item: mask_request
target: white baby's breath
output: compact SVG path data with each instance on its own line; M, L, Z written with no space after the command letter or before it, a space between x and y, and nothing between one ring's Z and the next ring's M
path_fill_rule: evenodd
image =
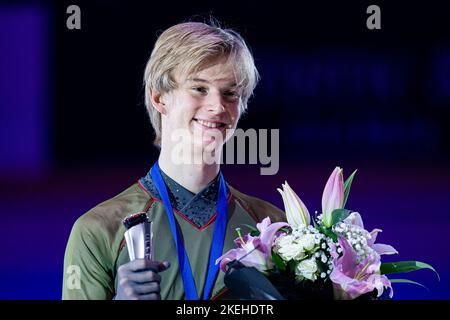
M339 236L344 237L353 248L357 254L357 261L359 262L363 260L373 253L374 250L367 245L368 241L371 237L370 233L366 230L359 226L350 224L343 222L341 222L333 227L333 231ZM342 251L338 249L338 253L341 253Z

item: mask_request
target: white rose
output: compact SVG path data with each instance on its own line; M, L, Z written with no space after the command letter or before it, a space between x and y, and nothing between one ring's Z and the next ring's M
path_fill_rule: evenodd
M299 263L296 268L295 272L297 276L300 276L313 281L317 279L317 275L315 274L318 270L316 262L314 256L313 258L307 259L299 262Z
M294 241L294 237L290 236L292 235L288 235L277 239L276 245L278 249L277 251L281 258L286 261L289 261L293 259L300 259L304 257L303 247Z
M311 234L304 234L298 241L298 242L304 249L304 251L312 251L316 245L315 240L316 240L315 235Z

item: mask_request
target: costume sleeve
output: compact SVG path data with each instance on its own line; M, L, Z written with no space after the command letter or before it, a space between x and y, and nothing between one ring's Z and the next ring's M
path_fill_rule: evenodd
M265 217L270 217L271 222L286 222L287 220L285 212L284 212L277 207L272 204L268 202L245 194L240 192L234 188L230 187L231 190L245 210L249 213L256 222L261 222Z
M65 252L62 298L64 300L103 300L112 299L115 293L114 284L114 279L111 271L110 254L108 250L109 246L107 243L105 234L102 231L98 222L85 216L81 216L75 223L72 229Z

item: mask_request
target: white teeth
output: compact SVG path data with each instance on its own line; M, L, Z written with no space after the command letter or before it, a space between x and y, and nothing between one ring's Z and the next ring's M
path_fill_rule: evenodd
M220 126L219 123L215 123L202 120L198 119L197 120L201 125L206 126L210 128L216 128Z

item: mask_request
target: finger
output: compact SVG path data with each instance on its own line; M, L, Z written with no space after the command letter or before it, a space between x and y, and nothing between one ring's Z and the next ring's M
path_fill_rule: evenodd
M160 272L162 272L168 269L170 266L171 265L169 261L164 261L161 263L161 267L159 271Z
M136 259L134 260L129 262L123 265L122 265L118 268L118 272L124 273L135 272L143 270L146 268L146 263L144 259Z
M139 297L139 300L161 300L161 297L159 293L151 293L149 294L141 295L137 296Z
M166 270L170 267L170 263L167 261L162 262L156 261L146 260L146 270L150 270L156 272L162 272Z
M127 274L127 278L137 283L158 282L158 284L161 280L161 276L157 273L152 271L139 271L137 272L130 272Z
M141 284L136 284L134 288L134 291L140 295L145 295L155 293L159 294L160 292L160 287L159 283L155 282L149 282L151 283Z
M154 261L146 259L137 259L130 262L129 262L125 265L127 270L135 272L138 271L151 270L156 272L160 272L166 270L170 265L170 263L166 261L162 262Z

